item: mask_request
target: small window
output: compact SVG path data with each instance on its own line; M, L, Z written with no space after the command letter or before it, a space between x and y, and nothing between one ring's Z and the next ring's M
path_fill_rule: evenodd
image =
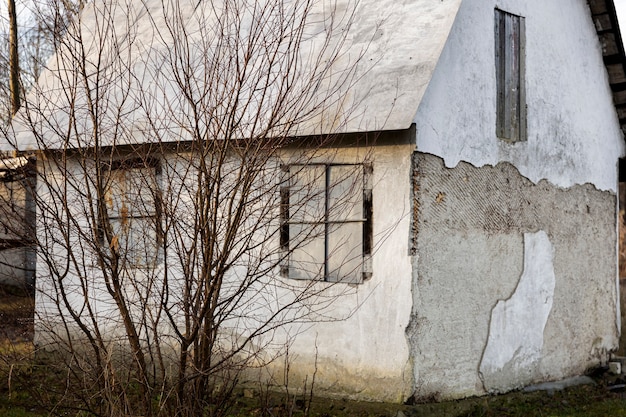
M285 185L281 190L281 246L288 254L283 273L291 278L299 279L322 280L332 282L360 283L372 274L369 267L372 248L372 218L371 165L357 164L317 164L313 165L291 165L284 167L286 179Z
M511 141L526 141L526 109L524 80L525 74L525 18L496 9L495 14L495 52L497 95L497 120L496 133L499 138Z
M108 179L105 194L105 203L107 218L111 233L110 240L105 239L104 226L101 235L114 255L118 256L122 266L128 268L145 268L154 267L157 263L160 238L159 211L160 191L158 185L158 163L153 160L138 160L115 162L108 172Z

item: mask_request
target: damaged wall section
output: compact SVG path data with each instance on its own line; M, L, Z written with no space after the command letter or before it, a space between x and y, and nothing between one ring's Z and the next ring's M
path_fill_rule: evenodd
M449 398L505 391L538 381L557 379L580 373L601 361L608 351L615 348L618 340L615 313L616 288L615 284L616 198L614 193L598 190L590 184L578 185L563 189L544 181L535 184L522 176L509 162L478 168L463 162L451 169L445 168L442 158L418 152L414 158L414 203L418 203L412 231L418 234L411 239L414 244L413 311L407 334L414 363L415 394L417 398ZM523 360L496 357L517 343L506 336L514 327L539 329L528 342L533 352ZM516 312L546 307L545 311L502 318L503 300L514 300Z

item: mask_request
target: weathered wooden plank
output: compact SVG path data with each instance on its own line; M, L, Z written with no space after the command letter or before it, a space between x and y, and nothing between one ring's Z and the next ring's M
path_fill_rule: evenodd
M505 73L503 69L504 67L504 44L505 46L504 18L502 12L496 9L495 14L495 55L496 77L496 89L497 93L496 102L496 111L497 115L496 130L497 136L501 138L505 137L504 122L505 107L504 90L504 85Z
M505 29L506 44L504 45L505 67L504 69L505 73L505 99L504 128L508 139L514 140L519 137L519 109L518 107L519 99L519 20L510 14L505 14Z
M621 104L626 103L626 91L614 91L613 94L614 102L617 104Z
M495 39L497 91L497 122L496 129L498 137L514 141L523 140L526 134L525 129L525 98L523 81L525 72L524 59L524 40L525 34L523 18L497 9L495 13Z
M606 65L609 77L610 84L621 83L626 82L626 76L623 64L619 63L620 64L612 64Z
M519 53L518 57L519 61L519 78L518 82L519 94L518 112L519 122L519 135L518 140L522 141L526 140L527 136L526 128L527 124L526 111L526 99L525 84L526 68L525 64L526 48L526 37L525 20L523 17L519 17Z
M605 0L590 0L588 1L592 14L596 15L608 12L607 11L607 5Z
M615 55L619 53L619 51L615 37L614 33L604 33L599 35L603 53L604 56L611 55Z
M595 15L593 18L594 24L596 28L596 31L601 32L611 30L613 29L613 26L612 21L608 13L603 13L605 14Z

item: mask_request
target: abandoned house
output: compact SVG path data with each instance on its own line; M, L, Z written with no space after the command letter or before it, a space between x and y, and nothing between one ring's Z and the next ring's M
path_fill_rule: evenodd
M207 229L226 238L240 237L231 247L225 279L233 288L255 275L222 328L233 345L243 338L254 347L256 357L273 357L289 346L291 382L314 377L318 393L377 400L444 399L507 391L535 383L578 375L606 361L618 345L619 327L616 214L619 158L625 153L622 128L626 123L625 56L612 0L361 0L321 0L309 6L307 19L289 26L297 41L281 45L287 37L265 29L276 20L255 20L246 8L235 23L218 7L185 0L168 9L159 0L90 2L72 29L78 31L56 52L14 123L14 133L1 147L37 157L37 185L36 344L45 348L96 327L112 334L121 328L105 282L112 267L124 269L126 280L155 283L133 286L134 301L160 294L160 306L173 314L144 328L173 328L187 278L196 272L188 258ZM211 227L199 222L201 184L220 187L231 206L216 199L202 208L216 213ZM281 139L270 158L259 157L257 140ZM231 230L232 206L243 200L241 228ZM227 140L234 145L219 167L213 156ZM255 164L261 166L247 182L237 175ZM78 316L92 314L83 328L73 324ZM141 305L144 321L153 307L150 301ZM281 324L251 331L280 317ZM261 53L250 44L272 49L274 53ZM246 46L258 54L239 53Z

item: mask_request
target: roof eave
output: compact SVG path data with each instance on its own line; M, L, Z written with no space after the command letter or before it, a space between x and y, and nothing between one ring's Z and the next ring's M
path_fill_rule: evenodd
M626 133L626 56L619 26L615 5L613 0L588 0L593 20L602 48L603 60L607 70L610 87L612 91L613 99L619 121L622 131Z

